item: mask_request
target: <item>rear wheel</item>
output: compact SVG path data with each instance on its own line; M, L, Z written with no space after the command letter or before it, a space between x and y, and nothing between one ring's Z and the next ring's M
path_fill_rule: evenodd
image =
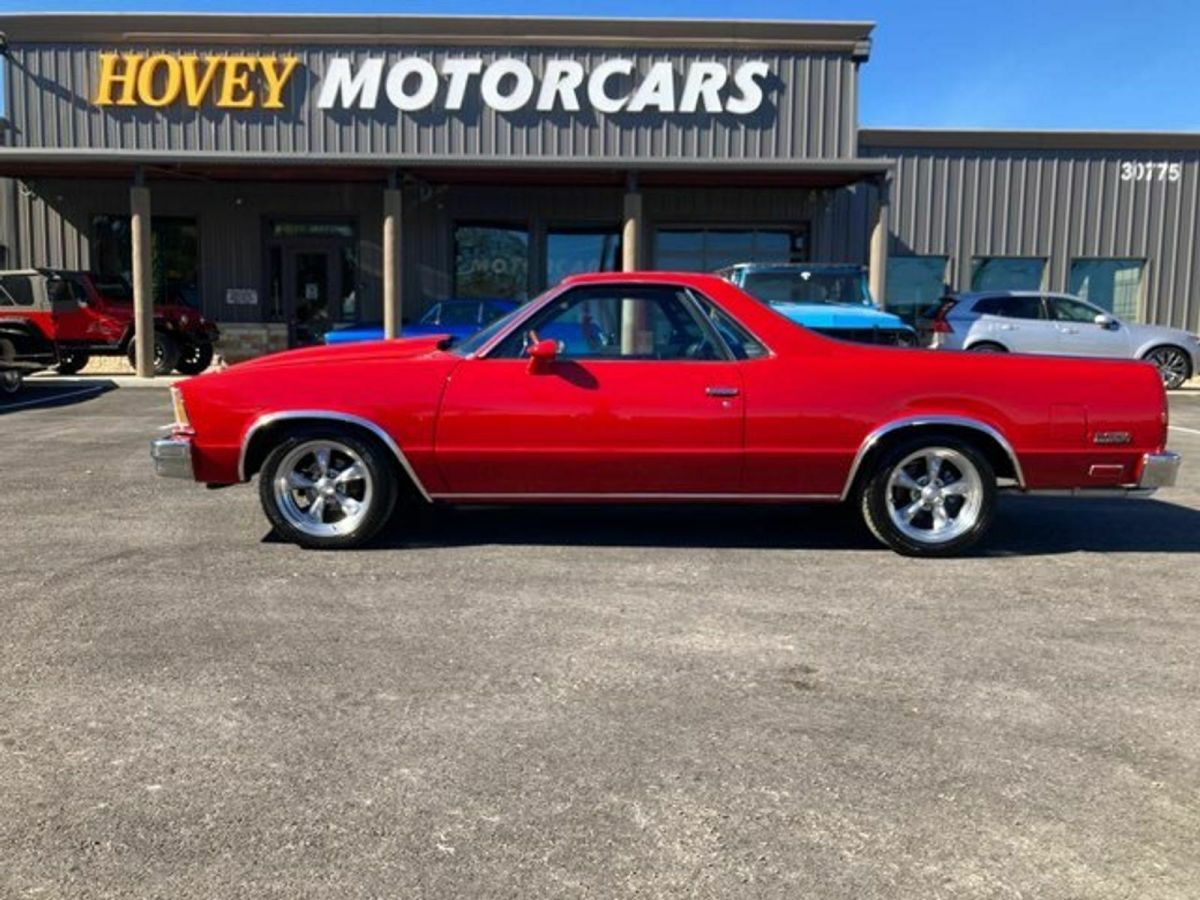
M398 488L395 470L383 447L371 439L337 429L310 429L291 435L271 451L260 470L260 502L278 535L305 548L334 549L358 546L371 539L388 520L396 504Z
M154 337L154 374L159 376L169 374L175 367L180 355L178 342L170 335L160 331L156 331ZM131 339L127 348L127 357L130 364L136 369L136 346L135 341Z
M214 350L212 343L208 341L195 342L189 341L182 346L175 368L180 373L186 375L196 375L206 370L213 360Z
M1173 390L1182 386L1192 376L1190 355L1182 348L1167 345L1154 348L1145 354L1143 359L1152 363L1157 367L1166 389Z
M972 352L1004 353L1008 352L1006 348L1000 344L995 342L983 341L972 345L967 349Z
M6 370L0 374L0 393L7 395L13 395L20 391L23 383L23 373L19 370Z
M913 556L940 557L957 555L976 543L990 526L995 511L996 485L994 470L984 455L972 444L950 435L929 435L903 441L884 451L862 490L860 501L865 522L878 539L901 554Z
M84 351L76 350L60 350L58 354L58 361L55 368L58 373L64 375L73 375L82 370L90 360L90 354Z

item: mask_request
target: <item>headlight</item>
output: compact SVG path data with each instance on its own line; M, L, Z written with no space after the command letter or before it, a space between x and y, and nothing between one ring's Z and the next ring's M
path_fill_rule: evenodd
M190 427L190 423L183 399L182 392L176 387L172 386L170 390L176 426Z

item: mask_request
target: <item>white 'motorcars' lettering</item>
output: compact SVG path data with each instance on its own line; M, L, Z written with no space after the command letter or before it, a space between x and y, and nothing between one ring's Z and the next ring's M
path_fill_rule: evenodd
M375 57L356 63L348 57L336 57L328 62L318 93L317 106L321 109L344 108L375 109L382 86L391 105L402 112L421 111L434 105L445 84L442 106L447 111L463 110L473 77L479 76L478 91L483 105L500 112L514 112L532 105L538 112L581 111L580 91L585 89L588 102L597 113L611 114L616 112L673 114L720 113L745 116L761 108L764 98L763 80L771 74L770 66L762 60L745 61L732 72L720 61L693 61L679 72L670 61L655 61L642 76L631 58L619 57L606 59L589 70L577 60L557 58L547 60L540 78L524 60L504 56L489 63L478 57L448 57L438 66L423 56L398 58L384 73L386 59Z

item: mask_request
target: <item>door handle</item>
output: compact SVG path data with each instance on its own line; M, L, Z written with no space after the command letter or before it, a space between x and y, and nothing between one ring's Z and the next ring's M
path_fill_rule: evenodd
M738 396L740 392L738 388L730 386L710 386L706 388L706 395L714 397L733 397Z

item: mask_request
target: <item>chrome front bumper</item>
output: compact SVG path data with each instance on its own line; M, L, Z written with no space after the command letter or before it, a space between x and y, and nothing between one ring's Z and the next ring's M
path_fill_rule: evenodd
M1178 473L1181 463L1181 456L1177 453L1165 450L1159 453L1145 453L1137 488L1144 489L1153 489L1161 487L1170 487L1176 484Z
M154 461L156 474L165 477L194 479L190 437L183 434L172 434L153 440L151 446L151 457Z

